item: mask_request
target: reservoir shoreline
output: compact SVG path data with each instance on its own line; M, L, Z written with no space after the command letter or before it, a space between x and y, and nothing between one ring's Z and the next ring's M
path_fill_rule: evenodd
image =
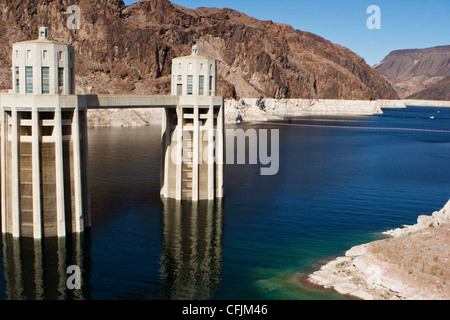
M325 264L317 271L308 276L306 281L315 286L320 286L327 289L333 289L341 294L367 300L450 300L450 249L447 245L450 240L450 199L440 211L435 211L431 216L423 215L418 217L417 224L387 231L383 233L388 238L353 247L343 255Z
M401 101L407 106L429 107L439 107L450 108L450 101L446 101L428 100L410 100L406 99Z
M401 100L375 100L371 101L363 100L302 99L283 99L243 98L238 100L225 100L225 123L232 124L242 121L265 121L282 120L287 118L314 115L333 115L337 116L360 115L374 115L383 113L382 108L404 108L406 107ZM160 124L162 117L162 109L150 109L132 109L122 110L118 109L96 110L88 110L88 125L91 127L133 127L146 126L150 124Z
M288 118L317 115L338 116L361 116L382 114L384 109L400 109L409 106L440 107L450 107L450 101L401 100L375 100L371 101L363 100L343 100L321 99L285 99L243 98L238 100L225 100L225 123L228 124L245 121L269 121L284 120ZM146 126L150 124L160 124L162 117L162 109L158 108L150 108L146 109L126 109L88 110L88 123L89 127L135 127Z

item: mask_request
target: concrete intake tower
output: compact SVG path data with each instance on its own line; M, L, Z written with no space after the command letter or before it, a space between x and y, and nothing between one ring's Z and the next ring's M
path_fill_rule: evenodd
M192 47L192 55L174 59L172 63L172 95L75 95L75 57L73 46L48 40L48 29L44 27L39 30L38 40L20 42L13 45L12 56L12 90L0 96L1 148L1 223L2 233L18 237L31 237L36 239L55 236L63 237L70 233L80 233L91 225L87 123L87 109L149 108L164 108L162 126L161 197L188 201L211 200L223 197L224 127L224 99L216 96L216 60L199 56L197 46Z

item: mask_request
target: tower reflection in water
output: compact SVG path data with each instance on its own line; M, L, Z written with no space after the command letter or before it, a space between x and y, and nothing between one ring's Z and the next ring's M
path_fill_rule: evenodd
M222 204L220 200L212 201L201 201L197 203L176 201L164 198L163 237L161 260L161 275L163 282L161 295L173 300L204 300L213 298L221 279L222 261L222 232L223 228L222 211Z
M7 299L14 300L28 299L33 300L89 299L89 289L91 265L90 256L90 235L87 231L82 234L71 235L64 238L45 238L41 240L37 240L30 238L14 238L9 235L3 235L2 241L3 245L3 256L4 272L6 283L6 293ZM81 271L81 289L69 290L67 286L67 280L72 273L67 274L67 268L72 265L77 265Z

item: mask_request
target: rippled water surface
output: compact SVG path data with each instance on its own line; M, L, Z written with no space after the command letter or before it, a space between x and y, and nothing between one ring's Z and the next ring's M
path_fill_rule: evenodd
M342 254L352 246L380 238L379 232L406 224L414 224L419 214L430 214L444 205L450 196L450 132L450 109L424 108L409 108L405 110L385 110L384 115L361 117L312 117L267 124L246 124L227 128L260 128L280 130L280 170L276 176L261 176L258 165L226 165L225 170L225 199L221 202L180 203L173 201L162 201L159 195L160 179L160 127L99 129L89 129L90 179L92 210L92 231L80 236L64 240L48 239L41 245L32 242L2 238L0 298L137 299L342 299L338 294L302 286L301 275L312 272L325 260ZM66 265L80 265L83 276L83 288L75 293L65 289ZM428 130L397 130L399 128Z

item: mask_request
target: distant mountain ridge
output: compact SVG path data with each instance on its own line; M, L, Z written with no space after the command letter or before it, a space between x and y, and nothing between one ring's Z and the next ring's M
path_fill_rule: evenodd
M447 100L450 87L446 87L447 82L443 80L450 75L450 45L421 49L413 49L397 50L392 52L381 61L375 68L381 75L391 83L401 98L417 98L431 100ZM421 94L418 93L424 90ZM435 85L437 86L434 90Z
M14 42L36 38L39 26L48 26L51 39L71 43L75 47L77 63L76 76L78 93L109 93L166 94L170 92L171 59L191 53L190 48L196 42L202 55L212 56L220 61L218 68L218 93L228 98L249 97L366 100L399 98L391 85L360 57L348 49L310 33L296 30L290 26L269 21L261 21L230 9L203 8L191 9L176 5L167 0L143 0L126 7L122 0L51 0L33 1L3 0L0 5L0 89L11 88L11 47ZM66 27L67 7L72 4L80 6L82 18L80 30L70 30Z

